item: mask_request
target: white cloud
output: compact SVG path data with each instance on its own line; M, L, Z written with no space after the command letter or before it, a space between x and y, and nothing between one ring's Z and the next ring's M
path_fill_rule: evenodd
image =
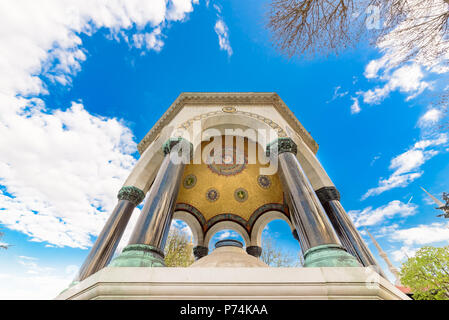
M370 166L373 166L376 161L381 158L381 155L378 155L374 157L370 164Z
M329 103L339 98L346 96L349 92L349 91L340 92L341 86L338 86L334 88L334 93L332 99L328 101L325 103Z
M165 43L160 39L161 34L161 30L160 28L156 28L150 33L138 33L133 35L132 38L132 42L136 48L140 49L143 48L150 50L152 49L156 51L160 51Z
M426 111L426 113L421 116L418 121L418 126L422 128L432 126L439 122L439 120L443 117L443 113L440 109L436 108L431 108Z
M402 246L400 249L392 251L391 255L392 255L393 260L398 262L403 261L414 256L418 249L417 248L413 248L406 246Z
M0 295L0 300L17 299L24 300L31 299L35 300L54 299L62 290L66 289L78 272L78 267L74 265L67 265L62 272L50 267L40 265L37 258L31 257L19 256L17 260L10 263L17 263L14 272L0 272L0 282L1 286Z
M374 195L380 194L388 190L399 187L405 187L415 180L420 177L423 173L420 169L423 164L438 153L438 151L433 149L431 150L425 150L428 148L444 145L448 142L448 138L447 134L439 134L435 139L425 139L417 142L408 150L392 159L390 163L389 169L394 171L389 178L379 180L379 186L368 190L363 196L362 200Z
M222 233L218 233L217 236L217 240L221 240L226 239L231 237L231 232L229 231L223 231Z
M213 240L211 243L214 241L217 241L232 238L238 238L241 240L242 240L240 234L235 231L231 230L224 230L217 232L213 237L212 236Z
M229 32L228 28L223 19L219 18L216 22L214 29L216 33L218 36L220 49L227 52L228 56L232 56L233 52L232 48L230 44L229 36Z
M383 236L388 235L392 232L397 229L398 225L398 224L394 223L396 224L388 225L384 226L378 229L379 234L375 237L385 237ZM407 204L409 204L408 202Z
M416 214L417 205L411 203L407 204L397 200L394 200L385 205L375 209L368 207L362 210L352 210L348 212L348 214L354 222L356 227L366 226L370 226L378 224L386 220L396 216L404 217Z
M392 256L395 261L402 261L414 256L421 246L432 245L434 246L440 244L445 245L449 239L449 222L435 222L427 225L423 224L413 227L403 229L399 229L398 225L394 225L388 233L390 241L401 242L402 244L399 249L392 251Z
M91 35L102 27L110 31L109 39L123 39L132 46L146 50L159 50L163 47L162 32L168 21L179 21L184 19L198 1L184 0L125 0L18 0L0 2L0 25L2 32L0 44L0 123L0 185L6 187L0 191L0 222L9 228L29 235L32 241L47 242L47 245L87 248L91 245L91 237L98 234L116 202L116 194L136 160L132 156L136 149L133 134L120 120L91 115L81 103L73 103L69 106L46 106L42 100L32 97L49 93L42 79L65 85L70 84L72 78L81 68L81 64L86 58L86 52L82 45L81 34Z
M200 0L171 0L171 1L167 14L167 19L177 21L185 19L187 13L189 13L193 11L193 4L198 4Z
M351 97L351 98L353 102L353 103L350 108L351 112L351 114L356 114L360 112L361 110L359 103L358 98Z
M404 229L398 229L393 233L391 235L392 240L398 241L402 241L405 245L409 246L416 245L427 245L442 242L447 242L449 239L449 222L441 222L437 223L433 223L429 225L418 225L420 226Z
M131 154L135 149L132 133L117 120L96 117L89 114L81 104L73 103L71 107L65 111L57 110L49 113L33 110L26 117L19 113L7 115L0 120L0 150L9 151L0 153L0 183L7 187L7 191L13 198L0 191L0 222L10 229L22 232L30 236L33 241L46 241L53 245L87 248L90 244L90 235L96 235L99 231L116 202L116 194L135 161Z
M377 42L377 46L382 54L381 58L370 61L365 68L365 78L379 80L385 83L384 87L379 87L362 92L365 104L378 104L393 91L398 90L407 95L407 100L412 99L423 92L426 88L431 88L431 83L424 79L431 73L440 74L449 72L447 64L449 57L449 42L445 38L444 30L434 31L426 28L426 22L448 11L448 4L440 0L411 0L404 3L404 15L399 24ZM407 46L411 41L415 46Z
M406 65L397 69L391 74L387 74L382 77L382 79L388 81L383 87L379 88L371 89L363 93L363 101L368 104L375 104L379 103L393 91L398 90L403 93L408 94L407 101L417 96L430 86L430 83L423 80L424 76L420 66L416 63L411 65ZM369 70L364 73L369 77L373 77L372 71ZM370 69L370 63L366 69Z

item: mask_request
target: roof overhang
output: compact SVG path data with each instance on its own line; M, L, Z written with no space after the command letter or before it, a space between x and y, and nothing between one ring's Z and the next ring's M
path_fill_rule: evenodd
M142 154L151 143L158 135L165 126L169 124L172 119L178 114L182 107L188 104L204 105L211 104L235 104L258 105L273 105L275 108L291 127L295 131L296 131L313 153L317 153L318 145L308 132L298 120L293 113L282 100L277 93L271 92L256 92L234 93L223 92L219 93L187 92L183 92L178 97L137 146L139 153Z

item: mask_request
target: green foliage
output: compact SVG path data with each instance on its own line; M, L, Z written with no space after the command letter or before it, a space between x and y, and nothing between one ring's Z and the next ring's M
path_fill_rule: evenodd
M176 228L171 228L168 236L165 248L165 258L164 260L167 267L187 267L191 265L194 261L193 250L193 246L190 241L189 236L185 233Z
M295 257L294 255L281 249L280 247L272 237L268 236L264 236L262 240L262 253L260 259L264 262L271 267L296 267L300 266L300 259Z
M427 246L419 250L414 257L408 259L403 265L401 271L401 280L402 284L411 288L413 293L414 293L413 298L417 300L449 300L449 246L439 248Z

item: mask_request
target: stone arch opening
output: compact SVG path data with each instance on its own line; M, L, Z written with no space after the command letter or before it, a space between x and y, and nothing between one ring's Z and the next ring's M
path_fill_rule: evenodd
M262 247L262 235L263 231L267 225L271 222L275 220L281 220L286 222L290 229L292 233L295 229L290 220L283 212L273 210L266 212L259 217L255 222L252 228L251 233L251 246L257 246Z
M204 246L209 248L212 237L217 233L224 230L231 230L239 234L242 238L244 242L243 244L246 248L250 243L250 237L248 233L244 227L237 223L233 221L222 221L215 224L206 232L204 240Z
M292 230L294 230L288 220L278 217L279 218L274 218L267 222L263 228L261 234L261 254L260 259L272 267L303 267L303 259L300 245L293 235Z
M192 242L194 247L197 246L203 246L204 242L204 233L201 225L198 221L191 213L185 211L177 210L179 211L175 211L173 216L173 220L180 220L186 224L189 227L192 234Z

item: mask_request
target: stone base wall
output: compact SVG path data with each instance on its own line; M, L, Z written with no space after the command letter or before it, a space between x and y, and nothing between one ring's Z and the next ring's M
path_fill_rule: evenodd
M61 293L56 299L60 300L71 299L160 299L167 300L172 299L181 300L224 299L228 300L233 299L243 300L248 299L290 299L301 300L305 299L382 300L409 300L409 298L388 281L380 276L369 268L348 267L336 268L186 268L121 268L107 267L74 286Z

